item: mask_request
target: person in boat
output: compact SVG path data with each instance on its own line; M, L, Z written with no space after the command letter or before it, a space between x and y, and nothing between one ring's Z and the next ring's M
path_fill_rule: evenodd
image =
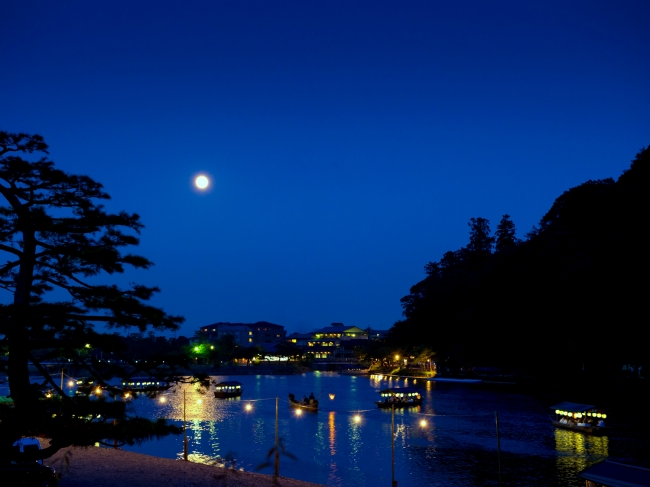
M289 396L290 401L295 401L295 395L290 393Z
M303 396L303 403L304 405L308 405L309 403L309 401L307 397L305 396Z
M311 394L310 392L309 400L309 404L312 405L314 404L316 400L315 399L313 392Z

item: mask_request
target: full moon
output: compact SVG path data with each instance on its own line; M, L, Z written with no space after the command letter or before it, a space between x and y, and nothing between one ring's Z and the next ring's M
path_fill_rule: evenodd
M196 177L195 182L196 187L200 189L205 189L209 186L209 180L205 175L201 175Z

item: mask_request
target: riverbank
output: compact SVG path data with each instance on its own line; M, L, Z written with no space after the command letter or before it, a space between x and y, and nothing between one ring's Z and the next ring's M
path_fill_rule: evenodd
M44 464L53 467L61 477L58 487L86 487L90 485L94 487L149 487L155 485L165 485L165 487L202 487L207 486L250 487L323 487L322 485L281 477L275 479L270 475L266 475L223 468L204 464L161 458L117 449L90 447L74 447L61 450L50 458L45 460Z

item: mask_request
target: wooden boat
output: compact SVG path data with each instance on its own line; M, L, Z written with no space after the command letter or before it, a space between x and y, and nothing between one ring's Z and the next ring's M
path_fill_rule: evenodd
M227 381L216 384L214 394L216 398L232 398L241 396L243 392L242 384L237 381Z
M402 387L400 388L389 388L381 390L380 393L383 399L382 401L376 401L375 404L382 409L390 409L394 406L396 408L407 408L421 405L423 399L419 389L412 387Z
M95 390L97 386L95 383L94 379L90 378L80 378L75 381L76 389L75 394L80 395L86 395L91 394Z
M557 427L571 430L593 435L601 435L606 434L607 430L604 421L607 417L606 413L592 405L581 404L568 402L562 402L551 407L555 414L552 418L552 424Z
M315 399L306 405L303 401L296 400L294 394L288 394L289 404L293 407L303 409L309 411L318 412L318 400Z
M578 476L585 480L587 485L610 486L643 487L650 487L650 469L635 465L623 464L609 460L605 460L598 463L594 464L580 472Z

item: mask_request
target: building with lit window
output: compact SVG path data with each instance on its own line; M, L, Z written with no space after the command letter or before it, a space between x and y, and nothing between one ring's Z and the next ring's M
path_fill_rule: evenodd
M306 334L293 333L286 338L288 342L302 349L305 354L312 354L315 359L348 359L353 357L353 351L354 347L365 341L367 344L368 336L367 332L360 328L355 326L346 326L341 323L334 323L331 325Z
M246 347L255 346L267 347L272 344L286 340L286 332L283 326L263 321L249 324L243 323L238 323L220 322L199 328L197 335L207 341L215 341L219 338L228 335L233 336L237 345Z

